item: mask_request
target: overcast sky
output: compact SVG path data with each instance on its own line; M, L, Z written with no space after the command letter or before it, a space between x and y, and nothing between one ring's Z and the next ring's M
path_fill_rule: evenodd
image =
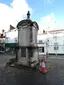
M0 0L0 30L5 29L6 31L10 28L9 27L10 24L16 27L17 23L21 20L26 18L26 14L29 9L31 13L31 19L37 21L39 26L40 30L44 29L48 30L46 29L64 29L64 0Z

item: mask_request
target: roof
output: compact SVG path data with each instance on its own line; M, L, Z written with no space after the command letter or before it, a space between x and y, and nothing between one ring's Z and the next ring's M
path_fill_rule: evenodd
M24 20L23 20L18 23L17 26L18 30L20 27L18 26L24 26L28 25L29 26L33 26L34 23L37 27L38 30L39 28L39 27L37 23L37 22L34 21L33 23L31 20L26 20L28 19Z
M24 20L20 21L17 25L18 30L19 28L19 26L24 26L28 24L26 23L30 24L28 23L32 24L32 21L30 20Z
M50 30L47 32L57 32L64 31L64 29L58 29L54 30Z

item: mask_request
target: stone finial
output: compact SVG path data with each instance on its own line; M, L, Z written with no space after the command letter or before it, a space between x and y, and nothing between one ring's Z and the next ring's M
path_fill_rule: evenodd
M30 11L28 11L27 16L28 21L30 18Z

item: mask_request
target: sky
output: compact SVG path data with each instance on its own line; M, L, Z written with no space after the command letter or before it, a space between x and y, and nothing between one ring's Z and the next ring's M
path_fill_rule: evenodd
M32 20L37 22L39 26L39 30L42 31L43 29L48 30L60 29L64 29L64 0L0 0L0 30L4 29L4 30L8 31L9 30L9 26L10 24L16 27L17 23L23 19L27 18L26 17L26 14L28 10L29 10L31 14L31 18Z

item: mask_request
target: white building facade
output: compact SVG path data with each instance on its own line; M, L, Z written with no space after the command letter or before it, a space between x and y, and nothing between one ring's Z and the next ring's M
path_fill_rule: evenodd
M39 34L38 33L37 40L37 41L39 49L39 54L44 54L42 55L51 54L64 54L64 31L60 31L62 32L57 33L59 32L54 33L53 31L53 33ZM6 33L6 36L5 43L9 45L9 44L13 44L18 43L18 33L17 29L13 29L15 30L12 30Z
M44 45L46 44L46 46L44 46L44 49L46 49L46 51L44 51L44 54L56 54L57 56L58 54L64 54L64 34L63 31L60 32L58 33L57 31L56 33L53 32L53 33L48 33L44 35L44 34L42 34L40 35L40 34L38 35L38 41L40 42L42 40L44 42ZM41 46L43 46L42 43ZM46 53L45 53L46 52Z
M11 30L7 32L6 31L6 35L5 44L8 45L12 45L16 43L18 43L18 33L17 29L12 29L14 30Z

